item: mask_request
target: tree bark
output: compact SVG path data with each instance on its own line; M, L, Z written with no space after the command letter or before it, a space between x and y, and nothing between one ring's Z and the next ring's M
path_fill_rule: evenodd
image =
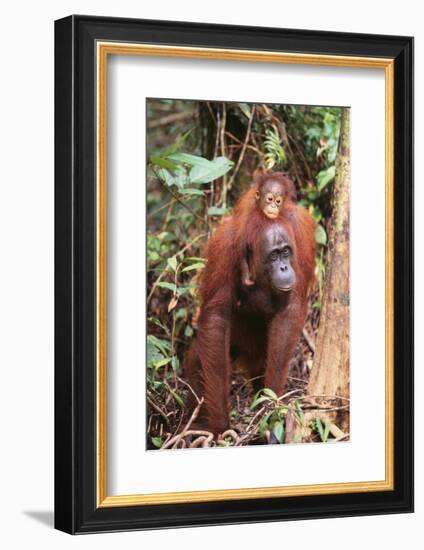
M349 109L343 109L341 117L341 124L338 155L337 154L331 223L328 232L328 246L324 292L320 323L317 336L315 357L308 386L308 395L313 396L323 395L349 398L349 199L350 177L350 114ZM349 414L345 411L324 415L323 420L331 420L346 433L349 433ZM346 405L348 401L338 403Z

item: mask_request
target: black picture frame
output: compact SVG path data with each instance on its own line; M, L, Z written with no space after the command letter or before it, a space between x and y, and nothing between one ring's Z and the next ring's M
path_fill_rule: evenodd
M73 15L55 22L55 527L71 534L137 529L208 525L409 512L413 511L413 39L409 37L234 26L82 16ZM97 507L96 450L96 280L96 103L94 90L96 85L96 44L98 40L234 49L387 58L394 59L394 320L394 490L385 491L187 503L105 507Z

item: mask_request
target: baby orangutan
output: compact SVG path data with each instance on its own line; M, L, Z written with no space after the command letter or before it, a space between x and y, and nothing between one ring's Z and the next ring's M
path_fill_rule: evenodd
M255 202L252 201L248 214L245 219L245 223L249 225L254 224L258 224L257 230L260 224L257 215L272 220L276 220L283 215L283 212L288 204L293 204L297 199L295 187L291 179L287 173L276 172L262 176L250 192L252 196L254 191ZM255 282L252 272L249 266L249 249L246 244L243 251L240 265L241 271L242 284L248 287L253 286Z
M285 187L280 181L271 179L265 181L261 188L256 191L255 196L257 203L257 208L259 208L268 219L276 219L282 210L285 198Z

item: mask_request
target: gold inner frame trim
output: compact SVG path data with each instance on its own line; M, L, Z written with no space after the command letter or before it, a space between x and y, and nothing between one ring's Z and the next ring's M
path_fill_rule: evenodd
M97 63L97 182L97 330L96 352L97 368L97 507L112 507L230 500L383 491L394 489L394 363L394 178L394 60L389 58L378 58L226 49L171 46L131 43L98 41L96 45ZM130 55L240 61L342 67L384 69L385 73L385 229L385 266L386 270L385 293L385 437L385 480L375 481L249 488L108 496L107 491L107 65L108 55Z

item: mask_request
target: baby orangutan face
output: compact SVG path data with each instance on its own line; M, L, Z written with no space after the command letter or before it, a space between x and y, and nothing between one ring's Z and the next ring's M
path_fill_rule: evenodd
M280 214L283 207L285 196L285 191L284 186L279 182L274 180L270 180L265 182L261 188L256 193L257 204L267 218L272 219L276 219Z

